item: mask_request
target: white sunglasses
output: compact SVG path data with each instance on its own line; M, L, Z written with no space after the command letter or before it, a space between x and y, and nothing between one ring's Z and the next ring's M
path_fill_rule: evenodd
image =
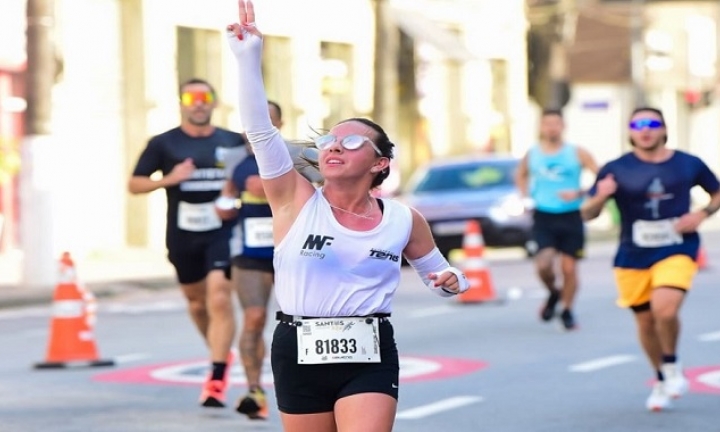
M382 152L372 140L365 136L359 135L349 135L339 140L342 147L348 150L357 150L366 142L368 142L379 156L383 156ZM320 150L325 150L338 140L338 137L334 135L329 134L318 137L314 140L316 147Z

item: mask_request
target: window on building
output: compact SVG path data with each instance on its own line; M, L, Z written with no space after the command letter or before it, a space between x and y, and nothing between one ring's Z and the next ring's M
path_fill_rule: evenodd
M323 128L328 129L343 119L354 116L353 81L352 67L353 61L352 45L342 43L322 42L321 47L322 69L322 93L327 115L324 119Z
M224 47L221 33L220 31L177 26L177 54L176 63L178 84L192 78L200 78L208 81L221 95L222 77L221 49ZM215 112L214 117L215 123L226 127L228 110L220 107Z
M284 136L291 137L297 137L296 123L294 120L295 114L293 109L293 96L294 92L293 88L292 67L292 46L290 38L265 35L263 43L263 62L262 66L265 85L268 99L274 101L279 104L283 112L283 120L284 124L282 132Z

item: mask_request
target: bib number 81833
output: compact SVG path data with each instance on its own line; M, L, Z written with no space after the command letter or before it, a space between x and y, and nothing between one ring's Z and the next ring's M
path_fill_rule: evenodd
M330 354L353 354L357 353L357 341L354 339L346 339L334 339L316 340L315 344L316 348L315 350L317 355Z
M378 318L341 317L343 318L303 319L297 328L298 364L355 363L373 363L380 362Z

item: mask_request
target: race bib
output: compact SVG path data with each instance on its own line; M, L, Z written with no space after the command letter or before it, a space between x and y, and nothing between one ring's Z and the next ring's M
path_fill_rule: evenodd
M222 226L222 222L215 210L214 203L207 203L193 204L181 201L179 202L177 224L180 229L195 232L205 232L220 228Z
M297 329L298 364L359 363L380 363L380 358L378 318L364 317L341 317L334 318L303 319Z
M640 247L651 248L667 246L677 244L681 244L683 240L682 234L678 233L674 228L676 219L663 219L665 220L652 221L638 220L633 223L632 228L633 243Z
M245 243L246 247L270 247L274 245L273 239L272 222L272 217L258 217L256 218L248 218L244 220L244 228L243 228Z

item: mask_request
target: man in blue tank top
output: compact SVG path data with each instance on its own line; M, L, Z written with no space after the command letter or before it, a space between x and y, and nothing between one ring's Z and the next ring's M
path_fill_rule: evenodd
M620 212L621 226L619 247L614 259L614 270L618 293L617 304L634 312L640 343L657 375L657 380L646 402L646 409L659 412L671 406L671 399L679 397L688 390L688 382L684 375L676 352L680 331L679 311L697 270L696 260L699 248L699 237L697 230L700 224L720 208L720 183L704 162L691 154L666 148L667 133L662 111L645 107L634 110L630 120L630 140L634 150L602 167L582 209L583 218L588 220L598 216L608 199L614 199ZM708 205L702 209L691 211L691 188L699 186L712 196Z
M563 141L564 121L560 110L544 110L540 122L540 141L528 151L519 164L516 176L516 184L523 195L532 199L534 206L533 236L537 246L535 261L538 276L549 293L540 313L542 321L549 321L554 317L557 304L561 301L563 309L560 317L564 328L569 331L577 327L572 310L578 286L577 260L584 256L585 235L583 222L579 211L584 193L581 187L581 175L584 168L597 174L598 166L589 151ZM554 264L559 257L563 283L558 287Z

